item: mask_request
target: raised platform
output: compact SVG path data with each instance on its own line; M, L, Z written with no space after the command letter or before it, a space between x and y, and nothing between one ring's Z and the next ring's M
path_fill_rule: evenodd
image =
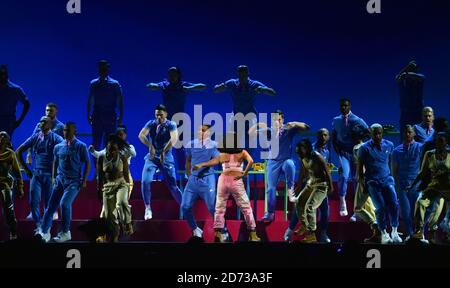
M185 242L189 240L192 235L189 227L186 221L178 220L158 220L140 221L132 221L136 232L130 237L122 237L120 240L125 242L134 241L167 242ZM331 222L329 226L328 233L333 242L356 241L360 241L369 236L370 232L367 225L360 222L353 223L337 222ZM257 221L257 232L264 242L283 241L283 236L288 224L286 221L280 221L267 224ZM74 220L72 223L72 239L75 241L94 241L97 230L96 221L84 220ZM245 222L236 220L229 220L226 224L233 241L246 241L248 235ZM205 242L212 243L214 239L213 223L212 220L198 221L199 227L203 229ZM18 233L23 238L31 238L35 227L33 221L25 221L21 220L18 226ZM5 228L0 231L0 237L3 241L7 240L8 235ZM59 221L55 221L52 230L52 235L55 235L60 225Z
M132 237L123 237L120 241L186 242L192 235L186 221L179 221L179 206L172 198L164 183L160 181L153 181L152 186L152 200L153 220L143 222L144 206L140 191L140 181L135 181L135 187L131 197L132 213L133 224L136 232ZM86 233L86 229L93 229L93 220L98 219L102 207L97 195L95 182L89 182L88 187L80 192L73 205L72 240L77 241L91 241L89 233ZM330 211L330 221L328 233L333 242L360 241L369 236L370 232L366 224L359 222L350 224L349 219L353 209L353 194L351 184L347 202L349 217L339 217L339 201L336 194L331 195L329 203ZM265 241L283 241L283 236L288 224L284 214L284 196L281 192L277 199L276 221L268 225L260 222L257 223L258 234ZM28 238L33 236L35 227L33 221L25 219L29 213L28 194L28 183L24 183L26 195L21 199L15 198L15 209L18 222L18 231L20 237ZM229 200L226 217L228 226L233 240L245 240L247 236L243 217L239 218L238 210L233 200ZM194 213L199 225L204 231L204 238L206 242L213 242L212 218L203 201L197 201L194 209ZM251 190L257 192L252 194L251 203L258 221L264 214L264 195L261 183L257 182L256 191L252 185ZM0 225L0 241L8 240L8 234L4 221ZM59 226L59 221L55 221L52 232L56 233ZM281 184L280 191L284 191ZM289 204L289 212L292 206ZM290 212L286 218L290 218Z
M164 280L168 283L176 283L177 273L184 272L199 274L205 271L214 271L219 274L226 271L235 273L252 271L273 273L273 283L279 283L283 278L292 280L292 272L288 269L312 268L450 268L450 251L449 246L425 246L416 244L406 245L364 245L353 242L347 242L343 244L317 244L281 243L277 242L265 243L205 244L195 242L185 243L143 243L139 242L115 244L102 244L98 245L72 242L61 244L43 244L30 240L25 240L0 244L0 268L66 268L71 262L76 252L80 268L152 268L146 275L157 272L156 278L161 279L164 273ZM160 269L171 268L169 275Z

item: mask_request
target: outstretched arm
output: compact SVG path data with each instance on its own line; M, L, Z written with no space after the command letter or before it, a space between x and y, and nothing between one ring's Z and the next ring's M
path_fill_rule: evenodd
M88 150L94 158L98 159L103 153L104 155L105 150L100 151L96 151L93 145L90 145L88 148Z
M227 88L225 83L220 83L222 84L215 85L213 89L213 92L216 93L221 93L225 91L226 89Z
M160 90L160 85L159 85L156 83L149 83L146 85L147 89L148 89L152 91L155 91Z
M272 88L264 86L259 86L261 87L256 88L256 91L259 93L264 94L270 96L275 96L277 95L276 91Z
M196 83L198 84L193 84L189 86L183 86L183 89L186 91L201 91L206 89L208 87L205 84L201 83Z
M289 129L297 128L298 129L302 132L307 131L310 129L310 126L303 122L299 122L295 121L294 122L290 122L286 124L286 128Z
M262 123L257 123L251 127L250 126L249 132L248 132L250 136L256 136L260 130L262 130L267 131L268 127L266 123L260 122Z
M205 162L195 165L192 169L193 171L198 170L202 168L211 167L213 167L219 164L220 164L220 159L221 158L217 157Z

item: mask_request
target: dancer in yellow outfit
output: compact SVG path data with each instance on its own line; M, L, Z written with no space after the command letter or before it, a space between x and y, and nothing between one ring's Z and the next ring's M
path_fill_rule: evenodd
M134 146L126 142L127 136L127 131L125 125L120 125L116 131L116 135L121 139L127 143L127 144L122 151L120 151L121 155L127 157L128 166L131 162L131 158L135 158L137 154ZM97 159L100 157L105 155L106 151L105 149L101 151L96 151L92 145L89 147L89 151L93 157ZM134 182L130 171L129 175L130 183L128 193L128 199L130 199L132 191L134 186ZM106 235L102 235L97 238L97 242L101 243L106 241ZM105 218L105 213L102 205L102 209L100 214L100 218ZM123 219L122 215L124 214L119 211L120 217L123 224ZM102 199L103 196L99 197ZM131 210L131 205L130 208Z
M127 158L120 153L127 143L115 135L111 135L108 140L105 155L100 156L98 160L98 177L99 187L102 191L104 216L106 220L110 234L106 239L112 242L117 242L120 234L119 221L119 212L122 216L124 225L124 233L130 236L133 232L133 228L131 222L131 210L128 201L130 177L129 176L129 168Z
M320 153L314 151L311 143L307 138L297 143L296 152L302 163L301 173L303 178L307 179L306 186L299 192L300 188L295 189L294 193L296 194L294 201L296 204L297 212L301 225L299 229L295 231L295 234L300 237L304 237L300 242L307 243L313 243L317 242L315 233L316 227L316 211L326 197L333 192L332 178L327 163Z
M435 137L435 143L436 149L426 152L422 165L421 170L419 174L411 185L408 190L412 189L419 181L429 176L431 180L416 203L414 218L415 216L415 233L412 238L418 239L427 244L428 242L425 237L424 232L425 217L426 209L437 199L442 198L449 203L450 201L450 152L448 149L448 144L449 134L446 132L440 132Z
M14 185L14 178L9 173L12 172L16 180L16 186L15 190L18 194L19 197L23 197L24 193L23 188L23 182L18 162L15 153L12 149L10 138L6 131L2 131L0 134L0 193L3 212L10 230L10 234L9 236L10 240L15 240L17 237L17 222L14 211L13 194L12 190Z

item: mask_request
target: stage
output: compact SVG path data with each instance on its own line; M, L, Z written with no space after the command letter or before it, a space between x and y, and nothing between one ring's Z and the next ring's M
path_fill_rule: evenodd
M78 242L73 242L62 244L42 244L36 239L18 240L0 244L0 268L59 268L74 267L70 260L77 259L80 268L148 268L161 269L172 268L176 270L183 269L200 270L269 271L280 269L321 268L435 268L450 268L450 250L448 245L429 245L425 246L418 243L412 243L404 245L367 245L354 242L327 244L308 244L275 242L251 243L243 242L220 244L201 243L194 240L184 243L131 242L116 244L93 244Z

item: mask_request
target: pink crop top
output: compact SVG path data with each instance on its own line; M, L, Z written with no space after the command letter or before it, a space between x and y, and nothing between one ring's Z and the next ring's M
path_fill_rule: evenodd
M236 154L228 154L230 155L230 159L229 162L222 163L223 172L232 172L230 171L237 172L243 172L243 163L241 162L236 161L235 156L236 158Z

